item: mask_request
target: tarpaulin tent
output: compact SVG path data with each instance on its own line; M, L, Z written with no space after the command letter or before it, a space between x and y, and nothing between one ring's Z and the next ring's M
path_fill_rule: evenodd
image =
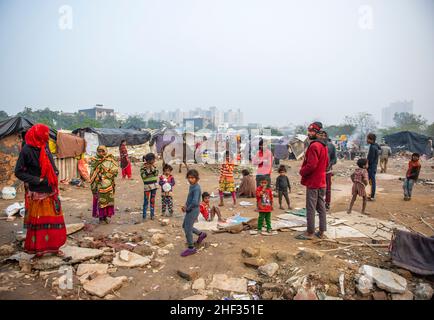
M73 131L73 134L79 133L83 138L85 133L93 133L98 136L99 144L104 145L108 147L112 147L119 146L122 140L126 140L128 145L140 145L145 143L149 141L151 137L150 132L146 131L142 131L130 129L126 129L96 128L81 128Z
M420 154L424 154L432 157L432 152L431 147L429 141L431 138L427 136L413 132L409 131L403 131L392 134L384 136L384 140L391 148L393 152L405 151L416 152Z
M17 116L0 122L0 140L10 135L19 134L28 130L33 126L36 122L24 117ZM57 133L56 130L50 128L50 139L56 140Z

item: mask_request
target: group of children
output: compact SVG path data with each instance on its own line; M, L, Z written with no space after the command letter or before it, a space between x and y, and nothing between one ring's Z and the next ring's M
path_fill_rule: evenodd
M362 209L361 213L364 214L366 213L367 194L365 189L369 182L368 173L368 160L364 158L357 159L357 167L351 176L353 184L352 189L352 197L349 208L347 212L349 215L351 212L358 195L363 199L362 205ZM407 171L406 176L403 181L404 201L410 201L411 199L413 187L419 176L420 170L421 170L420 157L419 153L413 153L409 162Z
M194 227L194 223L200 220L207 221L213 221L216 216L219 222L225 222L218 207L212 206L210 201L211 195L207 192L202 193L199 183L199 174L197 170L191 168L187 173L186 178L190 184L189 191L185 205L181 208L185 215L183 223L183 227L187 241L188 248L182 252L181 256L185 257L196 253L195 245L193 238L193 233L198 236L196 244L200 244L208 235ZM162 216L173 216L173 189L175 185L175 180L172 174L173 168L168 164L163 165L163 174L159 176L159 171L155 165L156 157L152 152L144 156L144 164L140 171L144 186L143 220L147 218L147 208L150 207L150 218L154 220L155 206L155 199L158 187L161 189ZM264 177L259 181L259 186L256 188L255 181L246 168L242 173L243 177L241 183L239 195L247 197L256 197L256 210L259 214L257 229L254 233L260 233L264 235L272 235L271 213L274 209L273 191L268 180ZM368 173L368 159L362 158L357 160L357 167L351 176L352 184L352 198L347 212L351 214L354 203L359 195L363 200L361 213L366 213L367 194L365 189L369 182ZM234 173L235 164L230 159L229 153L226 153L226 158L220 169L219 186L220 206L224 205L224 192L230 192L235 206L236 204L236 191ZM410 201L414 184L418 178L421 166L419 161L420 155L415 152L411 158L403 185L404 193L404 200ZM279 208L283 209L282 201L284 197L288 208L291 209L289 195L291 188L285 165L281 165L278 170L278 176L275 183L275 190L278 194ZM266 232L262 230L265 221Z

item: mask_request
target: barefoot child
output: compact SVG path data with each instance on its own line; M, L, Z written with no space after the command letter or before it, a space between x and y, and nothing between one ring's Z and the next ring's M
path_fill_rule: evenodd
M219 206L224 206L223 198L224 196L224 192L231 192L234 206L236 203L236 194L235 190L234 171L235 164L230 160L230 154L228 150L226 152L225 162L221 165L220 172L219 185L219 189L220 201Z
M409 201L411 200L412 192L413 187L419 176L421 165L419 161L420 155L417 153L413 153L408 165L408 169L406 173L406 177L403 183L404 195L404 199L405 201Z
M163 174L159 178L159 185L161 186L162 204L162 216L166 216L166 209L168 212L168 216L173 216L173 188L175 185L175 180L172 175L173 167L166 163L163 167Z
M352 197L349 208L347 212L349 215L352 211L352 208L356 200L357 196L361 196L363 199L363 204L361 213L364 214L365 212L367 200L367 196L365 188L368 184L368 179L367 163L368 163L367 159L362 158L357 161L358 168L356 168L354 172L351 176L351 179L353 183L352 192Z
M211 207L210 202L210 195L207 191L202 194L202 201L200 205L200 212L205 220L206 221L213 221L216 215L217 215L218 219L218 222L226 222L226 219L222 218L220 210L218 207L214 206Z
M153 153L149 153L144 156L144 163L140 171L141 175L144 185L144 194L143 215L143 219L146 219L148 205L150 205L150 212L151 220L154 220L155 200L156 194L158 186L157 179L158 181L158 174L159 172L155 165L156 158Z
M261 233L264 235L272 235L271 218L271 211L273 211L273 200L272 189L267 186L268 182L266 177L262 177L262 178L256 192L257 204L259 214L258 223L258 232L261 232L264 220L265 220L266 224L267 231Z
M199 236L197 242L195 243L200 244L207 236L207 234L198 230L194 228L194 224L198 217L199 213L199 209L201 194L201 189L198 183L199 179L199 174L197 170L193 169L188 170L186 177L190 185L187 199L186 204L182 207L182 211L185 212L185 215L182 228L183 227L188 244L188 248L181 253L182 258L194 254L197 252L194 246L193 239L193 233Z
M282 205L282 196L284 196L289 210L290 209L291 209L289 197L288 192L291 192L291 187L290 182L286 174L287 173L287 169L284 165L280 165L279 169L278 170L279 175L276 179L276 190L278 193L279 204L279 208L283 210L284 209Z

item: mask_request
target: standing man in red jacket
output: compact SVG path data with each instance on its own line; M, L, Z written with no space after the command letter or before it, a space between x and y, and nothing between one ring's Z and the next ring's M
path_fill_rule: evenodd
M322 123L318 122L314 122L308 128L308 136L311 141L306 151L304 161L300 170L301 180L302 185L306 186L306 207L307 231L303 234L298 235L296 238L300 240L311 240L315 234L318 238L323 238L326 230L326 216L325 199L326 177L326 169L329 162L328 155L327 142L320 138L320 132L322 129ZM319 214L319 232L315 233L315 214L317 210Z

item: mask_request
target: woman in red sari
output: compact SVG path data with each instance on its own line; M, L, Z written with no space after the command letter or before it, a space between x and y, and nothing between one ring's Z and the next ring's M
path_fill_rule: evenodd
M121 167L122 171L122 177L124 180L127 176L129 180L130 179L131 179L132 174L131 163L128 156L128 153L126 145L126 140L122 140L119 148L120 160Z
M49 128L43 124L37 124L30 128L25 137L25 144L20 153L15 170L15 174L19 179L28 184L29 189L26 195L26 214L24 223L27 230L26 238L24 248L27 253L35 254L37 258L48 253L54 253L62 256L63 252L58 249L66 243L66 231L63 214L59 198L58 187L58 173L52 156L47 146L49 138Z

